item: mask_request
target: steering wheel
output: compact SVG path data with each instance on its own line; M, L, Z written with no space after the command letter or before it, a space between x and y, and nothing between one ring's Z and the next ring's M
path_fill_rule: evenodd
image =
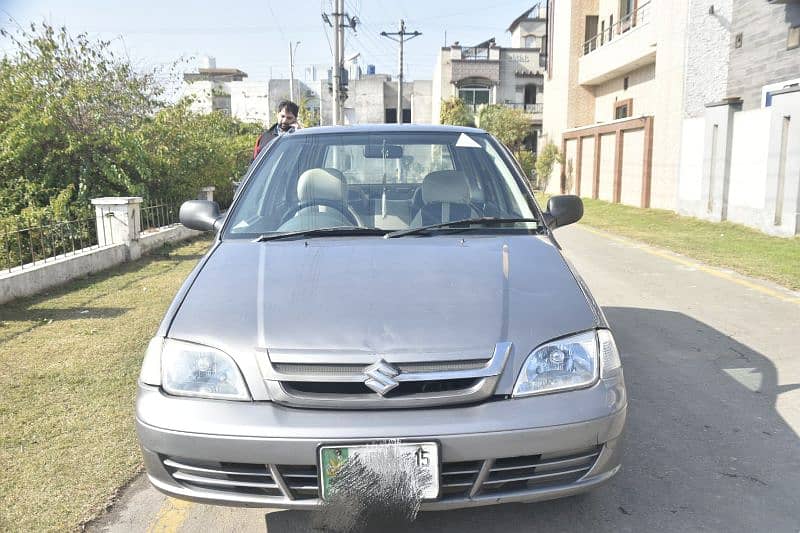
M281 225L289 220L297 213L303 209L314 206L324 206L333 209L342 215L349 222L355 226L359 227L363 227L364 225L357 213L348 207L344 206L343 202L339 201L324 199L315 199L301 202L290 208L282 215Z

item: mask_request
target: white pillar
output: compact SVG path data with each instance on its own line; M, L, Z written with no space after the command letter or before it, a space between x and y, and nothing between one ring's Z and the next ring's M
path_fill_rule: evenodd
M105 197L92 199L91 203L95 206L98 241L100 246L106 246L114 244L125 244L130 245L131 242L138 241L141 228L141 197Z
M215 188L214 186L202 187L198 199L202 200L213 201L214 197Z

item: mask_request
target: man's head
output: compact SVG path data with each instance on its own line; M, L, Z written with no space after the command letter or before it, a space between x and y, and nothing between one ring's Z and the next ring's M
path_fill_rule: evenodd
M291 101L286 100L279 102L278 109L278 125L281 130L286 131L297 125L297 117L299 110L298 105Z

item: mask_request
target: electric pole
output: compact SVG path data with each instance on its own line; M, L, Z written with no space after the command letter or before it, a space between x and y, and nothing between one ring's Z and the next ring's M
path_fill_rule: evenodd
M344 10L344 0L334 0L331 2L335 5L334 12L330 14L333 18L333 23L330 22L329 14L322 13L322 20L334 28L334 41L333 52L334 58L332 72L332 121L333 125L343 124L343 104L347 97L342 77L345 42L344 33L345 27L348 27L355 32L359 21L357 17L350 17Z
M380 35L399 43L399 65L398 88L397 123L402 125L403 121L403 108L402 104L403 82L404 43L404 42L423 34L417 31L411 32L406 32L404 20L400 19L400 23L399 32L395 32L391 33L383 32Z
M292 47L292 43L290 40L289 45L290 73L289 82L290 101L295 102L294 95L294 56L297 46L301 43L298 40Z

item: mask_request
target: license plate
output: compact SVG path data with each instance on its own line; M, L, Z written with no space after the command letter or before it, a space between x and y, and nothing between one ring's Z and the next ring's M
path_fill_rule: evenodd
M418 466L430 472L431 484L422 490L422 500L436 499L439 495L439 447L437 442L402 442L400 443L338 446L323 446L319 448L319 466L322 498L327 499L333 494L332 483L341 467L349 460L358 455L372 461L368 456L377 454L386 457L386 447L394 448L399 456L409 454Z

